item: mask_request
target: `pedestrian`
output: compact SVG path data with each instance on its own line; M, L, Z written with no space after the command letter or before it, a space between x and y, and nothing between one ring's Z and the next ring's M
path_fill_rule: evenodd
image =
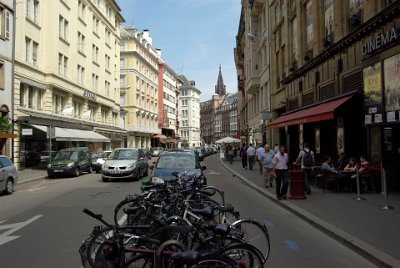
M254 147L250 143L248 150L247 148L247 153L249 165L249 169L252 170L253 170L254 161L256 153L256 151Z
M272 174L274 175L276 182L276 190L277 198L278 200L287 199L286 194L287 194L288 186L288 165L289 159L287 153L285 153L285 147L286 146L282 145L279 148L279 153L275 154L272 161Z
M265 144L263 149L265 150L261 153L261 157L260 160L262 163L264 170L264 187L267 188L272 187L273 185L272 180L273 182L274 177L272 173L272 158L273 160L275 154L273 150L271 150L269 145L267 144Z
M273 150L276 155L279 151L279 147L277 143L274 144L274 149Z
M260 175L263 175L263 170L262 155L261 155L265 150L264 146L261 144L260 144L256 151L256 161L257 161L259 165Z
M237 155L238 149L236 145L235 145L233 149L233 153L234 159L235 161L237 159Z
M233 158L234 156L233 149L232 145L229 145L228 148L228 157L230 165L234 164L233 163Z
M294 164L298 164L301 160L301 169L303 170L304 174L304 189L306 194L309 195L311 194L311 190L309 182L311 180L312 172L312 168L315 164L315 160L313 151L309 148L309 143L305 142L303 146L303 150L300 151L298 156Z
M243 169L247 169L247 147L245 143L244 142L240 150L240 156L242 161L242 165Z

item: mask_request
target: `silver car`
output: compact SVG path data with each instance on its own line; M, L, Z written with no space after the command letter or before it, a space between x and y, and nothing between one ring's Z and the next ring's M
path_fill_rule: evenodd
M147 159L142 149L130 148L119 148L113 150L104 163L102 167L102 181L108 181L111 179L133 179L138 180L142 177L148 175L148 164Z
M11 194L14 190L14 186L17 182L18 177L17 173L16 168L9 158L7 156L1 155L0 156L0 192L2 191L7 194Z

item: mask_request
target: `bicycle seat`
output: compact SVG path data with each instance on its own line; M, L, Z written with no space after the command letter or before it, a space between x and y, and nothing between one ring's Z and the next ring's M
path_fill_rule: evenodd
M222 212L234 212L234 208L231 204L227 204L224 206L219 206L218 209Z
M211 196L215 194L216 193L216 189L209 188L207 189L200 189L199 192L208 196Z
M213 208L209 207L205 207L207 208L196 209L192 209L192 212L208 218L213 217Z
M228 224L217 224L213 230L213 233L216 235L228 235L230 231L230 225Z

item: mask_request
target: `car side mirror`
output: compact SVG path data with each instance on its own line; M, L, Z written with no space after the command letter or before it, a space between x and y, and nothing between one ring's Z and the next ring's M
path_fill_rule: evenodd
M208 168L205 166L201 166L201 170L206 170Z

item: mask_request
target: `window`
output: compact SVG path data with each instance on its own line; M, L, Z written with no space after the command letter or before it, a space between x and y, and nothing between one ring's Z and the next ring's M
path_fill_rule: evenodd
M110 71L110 60L111 60L110 56L106 55L105 56L105 66L106 70Z
M82 52L83 54L84 52L85 36L80 32L78 30L78 51Z
M78 3L78 17L83 20L85 20L86 5L81 1L83 0L79 0Z
M105 95L109 97L110 95L110 82L106 81L105 82Z
M34 90L32 86L29 86L28 89L28 108L34 108Z
M93 32L98 35L99 31L99 26L100 22L99 19L97 19L94 15L93 18Z
M73 100L73 105L74 117L79 117L81 113L81 102L77 100Z
M43 92L39 89L37 89L36 94L36 103L37 101L36 107L38 110L42 110L42 104Z
M120 45L120 49L121 51L125 51L125 42L123 41L121 41Z
M64 40L68 40L68 27L69 23L68 22L64 17L60 15L59 18L59 37L63 38Z
M126 95L125 94L121 94L120 97L120 105L125 105L125 97Z
M20 86L20 103L19 103L21 107L24 107L26 105L25 96L26 92L24 84L21 83Z
M120 87L125 87L126 85L125 76L120 76Z
M64 104L65 98L62 96L55 94L53 94L53 112L59 114L57 113L61 113L64 109Z
M5 88L5 73L4 68L5 70L4 64L1 60L0 63L0 90L4 90Z
M98 59L99 49L96 45L93 44L92 49L92 58L93 62L98 63Z
M40 21L39 20L39 2L38 0L34 0L33 5L33 20L36 22Z
M84 85L85 77L85 68L80 65L78 65L77 68L77 78L78 84L83 85Z
M37 66L38 52L38 43L37 43L33 41L32 44L32 61L33 65Z
M120 59L120 68L123 69L125 68L125 59Z
M108 45L110 45L111 38L111 34L110 29L109 31L106 27L105 32L105 43Z
M98 75L97 75L93 73L92 76L92 90L95 92L97 92L98 86L98 79L99 79Z
M31 52L31 39L27 37L25 37L25 60L26 62L30 62Z
M2 38L8 40L9 40L10 36L10 13L7 9L0 6L0 38Z
M59 52L58 67L58 74L62 76L67 77L68 72L68 58L62 54L60 53Z

